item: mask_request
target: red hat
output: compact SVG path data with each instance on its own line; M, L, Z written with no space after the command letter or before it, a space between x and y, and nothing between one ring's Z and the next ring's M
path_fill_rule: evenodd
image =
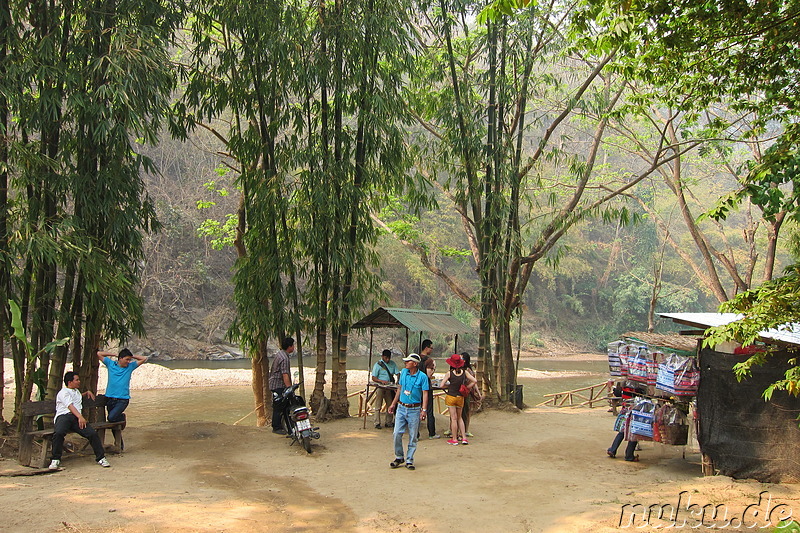
M445 361L450 366L454 368L460 368L464 366L464 361L460 354L454 354Z

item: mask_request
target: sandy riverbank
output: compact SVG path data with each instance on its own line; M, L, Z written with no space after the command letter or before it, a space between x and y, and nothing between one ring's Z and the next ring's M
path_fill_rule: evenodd
M361 427L361 420L347 419L323 424L311 455L264 429L207 422L164 422L148 425L129 424L125 434L126 452L108 456L113 468L102 469L84 452L66 455L63 471L28 477L10 477L21 469L12 459L0 460L0 502L3 532L163 533L283 531L310 532L541 532L618 532L621 515L625 524L632 518L623 505L676 505L723 505L731 517L740 515L751 505L759 505L759 496L766 491L773 507L781 503L800 514L800 485L771 485L720 477L701 478L697 454L681 458L682 448L644 443L639 464L606 457L604 450L613 437L611 416L603 410L538 408L518 413L495 411L479 414L473 421L471 445L452 447L443 440L421 440L416 457L417 471L391 470L387 464L393 458L390 432ZM658 531L667 523L653 519L649 525L634 516L631 530ZM678 519L692 520L685 508ZM749 530L722 528L716 519L717 529L725 531Z

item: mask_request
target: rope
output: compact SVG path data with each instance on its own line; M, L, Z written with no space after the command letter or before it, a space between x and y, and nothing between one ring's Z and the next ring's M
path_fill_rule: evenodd
M233 423L233 425L237 425L253 414L259 409L263 407L264 405L265 404L261 403L243 417Z

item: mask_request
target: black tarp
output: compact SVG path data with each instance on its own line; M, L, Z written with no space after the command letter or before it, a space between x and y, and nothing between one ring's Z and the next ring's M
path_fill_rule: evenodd
M712 460L719 473L736 478L751 478L763 482L800 482L800 430L797 417L800 412L800 398L792 397L783 391L776 391L768 403L761 394L772 383L784 377L785 370L789 368L787 361L790 356L785 352L770 356L766 365L753 368L753 376L739 383L731 369L735 363L745 360L746 356L719 353L706 348L701 350L699 359L701 376L697 397L697 403L700 421L698 439L702 452Z

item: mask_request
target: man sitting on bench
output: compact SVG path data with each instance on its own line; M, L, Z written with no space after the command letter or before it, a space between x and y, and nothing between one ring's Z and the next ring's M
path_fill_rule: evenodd
M103 467L111 467L110 463L106 460L103 445L96 431L89 425L81 413L83 395L94 400L94 395L90 390L81 394L78 390L80 386L80 378L75 372L67 371L64 377L65 387L60 390L56 397L56 411L54 421L54 432L52 442L52 459L48 469L55 470L60 468L64 440L67 433L75 432L89 440L95 454L97 463Z

